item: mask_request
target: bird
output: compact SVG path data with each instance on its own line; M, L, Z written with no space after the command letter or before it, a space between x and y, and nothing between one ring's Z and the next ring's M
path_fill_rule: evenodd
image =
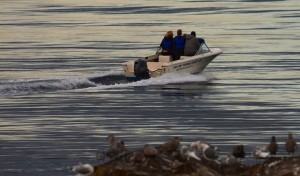
M244 150L244 145L240 144L240 145L235 146L232 151L232 155L236 158L239 159L237 158L243 159L241 158L245 158L246 154Z
M144 156L151 157L153 157L157 155L158 151L156 148L151 146L147 144L145 144L144 146L143 153L144 151Z
M204 143L200 141L195 141L197 142L192 142L190 145L191 147L196 149L202 153L204 149L203 149L205 145L204 144Z
M198 157L194 149L189 147L185 145L184 145L182 146L181 146L180 150L180 154L181 158L183 158L185 160L190 160L190 158L193 158L199 161L201 161L201 158Z
M288 138L285 144L286 151L287 151L289 155L291 154L295 154L294 153L296 150L297 146L296 142L293 138L293 136L291 132L288 133Z
M277 144L275 136L272 136L271 139L270 144L269 142L268 148L267 148L271 155L276 155L278 150L278 144Z
M253 151L252 156L257 159L263 159L267 158L270 154L270 151L268 150L268 146L261 146L263 147L258 147Z
M109 146L106 152L106 155L112 158L116 157L121 151L122 144L118 143L115 142L115 136L113 134L109 134L108 138Z
M160 151L167 152L173 152L177 150L180 144L180 139L179 137L175 137L170 141L160 145L159 148Z
M203 155L206 160L210 160L214 161L218 163L218 161L217 161L219 157L218 151L216 147L211 145L205 145L203 151Z
M108 138L109 144L110 145L114 145L115 143L115 138L114 134L109 134L107 138Z
M207 160L214 161L218 163L219 163L218 160L219 158L218 149L217 147L210 144L205 143L200 141L196 141L191 143L191 147L197 149L201 154L202 152L203 157Z
M122 151L120 152L128 151L126 147L125 146L125 142L122 140L120 140L117 144L118 148Z
M73 165L72 171L76 173L77 175L75 176L90 176L94 173L95 169L92 165L88 164L84 164L80 163L78 165L74 166Z

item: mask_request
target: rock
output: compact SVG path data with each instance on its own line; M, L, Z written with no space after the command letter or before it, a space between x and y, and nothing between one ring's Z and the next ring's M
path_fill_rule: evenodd
M118 155L113 155L108 162L103 162L99 166L80 165L73 168L73 171L79 174L86 174L89 176L169 176L276 176L300 176L300 157L293 156L279 157L275 155L269 155L265 158L265 152L269 153L268 147L261 148L257 151L255 153L258 158L264 158L263 162L255 165L247 165L235 160L244 158L246 154L243 145L236 145L233 149L227 156L223 158L224 162L216 161L221 158L216 154L217 148L208 144L206 144L200 141L194 142L189 146L180 146L180 138L176 137L172 140L157 147L150 146L146 144L144 148L133 151L129 151L125 148L125 144L121 141L116 143L112 134L109 138L110 149L118 148ZM289 140L294 141L290 133L289 135ZM102 151L101 156L104 154Z
M252 166L248 166L244 164L239 163L225 164L220 164L212 163L208 161L199 161L195 159L191 158L190 160L181 160L177 158L172 154L157 154L156 157L151 157L146 160L135 162L130 161L130 157L131 158L135 156L136 152L128 152L127 154L113 160L107 163L95 167L95 171L92 176L122 176L126 175L135 176L192 176L196 175L201 176L253 176L257 175L266 176L285 176L289 175L293 176L300 175L300 157L296 157L274 158L271 157L266 159L263 163Z

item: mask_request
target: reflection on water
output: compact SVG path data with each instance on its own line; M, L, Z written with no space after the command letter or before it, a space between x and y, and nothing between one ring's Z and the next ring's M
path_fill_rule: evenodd
M73 175L67 168L82 161L96 164L95 151L107 147L106 137L108 133L115 133L118 138L124 139L129 149L140 148L144 143L159 144L177 135L182 136L184 145L196 140L201 140L218 145L223 155L231 150L232 146L242 143L246 145L249 161L251 152L256 145L266 145L273 134L278 138L280 155L285 155L284 146L288 131L294 132L296 140L300 135L299 127L300 104L299 41L299 15L298 0L272 1L192 1L188 0L164 1L142 1L115 0L104 2L93 0L83 2L78 0L68 1L63 0L47 2L26 1L26 3L14 0L0 2L2 9L0 13L0 98L0 127L0 171L1 175ZM125 61L154 53L165 32L169 30L176 31L179 27L186 33L195 30L199 37L204 37L209 47L220 47L225 52L210 63L202 75L175 74L139 82L125 82L122 75L120 64Z

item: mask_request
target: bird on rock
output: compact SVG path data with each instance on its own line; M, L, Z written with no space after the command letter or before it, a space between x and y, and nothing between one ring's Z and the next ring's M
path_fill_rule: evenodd
M294 154L294 153L296 150L297 146L296 141L295 141L291 132L288 133L288 138L285 144L286 152L287 150L288 154Z
M126 150L125 146L124 141L115 142L115 138L113 134L109 134L108 138L109 144L109 146L106 152L106 155L112 158L113 158L119 155L121 152Z
M204 147L208 144L204 144L206 143L199 141L195 141L197 142L192 142L190 146L191 146L191 147L196 149L202 153L204 149Z
M162 144L159 146L159 150L163 152L173 152L177 150L180 144L180 138L178 137L174 137L172 140L166 143Z
M206 145L205 147L204 145L203 154L203 155L206 160L210 160L214 161L218 163L218 161L217 161L219 157L218 151L216 147L211 145Z
M125 142L122 140L120 140L117 144L118 148L122 151L121 152L127 151L127 148L125 146Z
M113 134L109 134L108 137L108 141L109 145L107 151L106 150L106 155L112 158L117 156L120 152L120 150L115 141L115 136Z
M278 150L278 144L277 144L275 136L272 136L271 139L270 144L269 142L268 148L267 148L271 155L276 155Z
M217 147L200 141L196 141L191 143L191 147L197 149L201 154L202 152L203 157L207 160L214 161L218 163L219 156Z
M143 152L144 150L144 156L151 157L153 157L157 155L158 151L156 148L151 146L147 144L145 144L144 147Z
M94 173L95 169L92 165L88 164L84 164L80 163L78 165L74 166L73 165L72 171L76 173L77 175L75 176L90 176Z
M193 158L199 161L201 161L201 158L198 157L194 149L189 147L185 145L181 147L180 150L180 154L181 158L183 158L185 160L190 160L190 158Z
M115 138L114 134L109 134L107 138L108 139L109 145L114 145L115 143Z
M261 146L263 147L258 147L253 151L252 156L257 159L263 159L267 158L270 154L270 153L267 146Z
M245 158L246 154L244 150L244 145L240 144L242 145L238 145L233 148L232 153L233 156L238 159L238 158L243 159L241 158Z

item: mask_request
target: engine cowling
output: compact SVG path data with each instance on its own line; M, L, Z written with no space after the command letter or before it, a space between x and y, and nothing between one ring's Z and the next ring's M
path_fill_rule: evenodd
M145 60L139 59L135 61L134 64L134 74L137 78L139 80L144 79L148 79L150 78L149 71L147 66L147 62Z

